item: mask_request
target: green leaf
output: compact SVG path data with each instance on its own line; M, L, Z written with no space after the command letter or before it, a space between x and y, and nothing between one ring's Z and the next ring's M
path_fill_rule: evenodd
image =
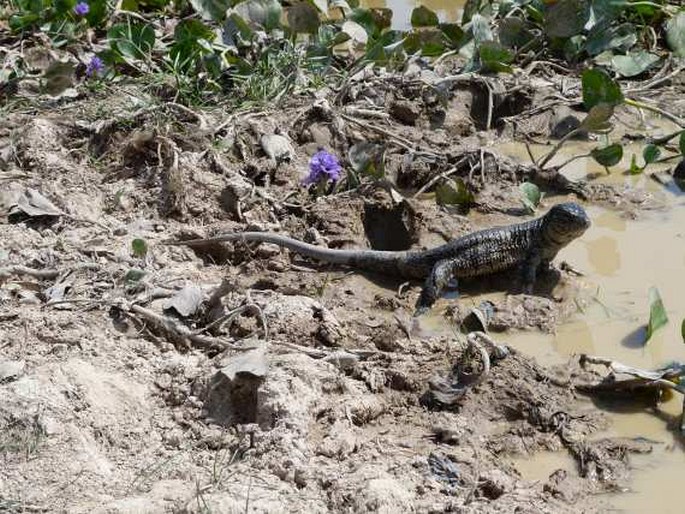
M515 59L513 53L505 47L494 41L486 41L481 43L478 49L479 57L483 71L500 72L511 72L512 68L508 65Z
M539 189L535 184L528 182L523 182L519 187L521 194L521 200L524 205L529 212L529 213L534 214L542 198L542 195Z
M155 40L155 34L154 29L151 25L143 23L132 23L128 22L114 25L109 29L107 35L111 49L128 61L134 61L144 59L148 57L154 46Z
M649 341L653 334L660 328L667 324L668 318L661 298L657 288L652 286L649 291L650 315L647 327L647 331L645 343Z
M147 273L141 269L133 268L128 270L124 277L124 282L128 284L132 284L136 283L142 279Z
M285 9L288 26L293 32L302 33L316 34L320 25L319 10L308 2L299 2Z
M544 26L546 34L551 37L567 38L581 33L586 24L590 18L591 11L589 0L558 0L557 2L547 7L544 14Z
M364 27L368 35L373 39L377 39L380 35L382 31L390 26L392 18L392 10L379 8L371 9L355 8L347 19L354 21Z
M641 74L650 68L660 60L659 56L645 51L630 52L626 55L618 55L613 57L611 63L613 69L619 74L624 77L633 77Z
M589 132L600 133L606 132L611 129L611 125L610 120L613 115L614 109L614 105L607 103L600 103L593 106L586 117L581 122L580 128Z
M438 56L444 53L445 49L444 38L442 31L435 29L423 29L413 31L406 36L403 45L407 53L413 54L419 51L425 56Z
M281 3L277 0L248 0L240 3L232 10L248 23L252 23L264 28L265 30L269 31L279 26L282 12ZM308 2L301 2L306 4Z
M684 344L685 342L685 320L684 318L681 324L681 336L683 340Z
M466 43L466 35L462 28L458 24L452 23L442 23L444 24L439 24L439 28L443 33L447 39L452 48L459 48Z
M143 239L137 238L131 242L132 251L133 255L140 258L145 257L147 253L148 249L147 243Z
M213 41L216 36L215 32L207 25L200 21L195 19L187 19L179 22L174 31L174 40L178 42L196 42L199 40Z
M227 9L232 6L235 2L231 0L189 0L190 3L195 11L205 20L220 21L225 18Z
M685 130L680 133L679 142L679 148L681 153L685 158Z
M473 194L468 189L461 177L453 180L447 180L438 185L435 189L436 201L439 205L470 205L474 200Z
M588 54L592 56L597 55L607 50L614 50L626 52L637 42L638 37L635 27L629 23L625 23L616 26L605 23L594 25L589 34L584 47Z
M35 24L40 20L40 15L33 13L25 13L27 14L16 15L18 14L12 15L9 19L9 26L13 31L17 32L26 29Z
M619 163L623 156L623 147L619 144L615 143L603 148L596 148L591 151L591 155L595 161L605 167L610 167Z
M669 46L677 57L685 58L685 11L681 10L678 14L672 17L666 24L666 39Z
M615 22L622 13L625 8L628 7L628 0L592 0L592 10L595 18L598 24L606 25L608 23Z
M637 165L637 157L634 153L631 158L631 162L629 170L628 170L631 175L636 175L642 173L644 170L644 168Z
M649 144L644 148L643 153L643 158L645 162L645 165L650 164L656 161L659 157L661 153L660 148L653 144Z
M423 5L419 5L421 6L414 8L411 14L411 23L412 27L433 27L438 25L439 21L437 14Z
M89 0L89 11L87 15L86 14L86 19L90 27L97 27L103 25L107 21L108 17L108 9L107 0Z
M616 105L622 102L624 98L618 83L611 78L606 71L598 68L584 70L581 77L582 83L582 93L584 106L588 110L600 103L606 103L612 105Z
M232 13L226 17L222 30L222 40L225 45L237 47L247 43L253 38L254 32L245 21L237 13ZM187 21L199 21L197 20L184 20ZM210 31L209 27L205 27ZM190 41L192 48L192 42Z
M533 33L530 29L530 24L519 17L510 16L501 20L498 29L498 37L501 44L509 48L519 48L531 42L535 37Z
M463 8L462 20L462 24L466 24L471 21L472 17L480 10L482 0L467 0Z

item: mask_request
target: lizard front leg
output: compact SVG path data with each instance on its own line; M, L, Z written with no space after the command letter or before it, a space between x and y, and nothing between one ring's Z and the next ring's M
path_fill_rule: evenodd
M532 252L521 265L521 276L523 293L528 294L532 294L533 291L538 269L542 262L539 252Z
M460 266L460 262L455 259L450 259L437 262L432 269L424 285L415 310L414 316L418 316L427 312L430 308L441 295L443 291Z

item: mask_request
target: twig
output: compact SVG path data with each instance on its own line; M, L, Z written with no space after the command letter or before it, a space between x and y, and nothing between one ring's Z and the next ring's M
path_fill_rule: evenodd
M370 109L359 108L350 106L344 109L344 114L366 118L374 118L387 120L390 117L388 113L381 111L374 110Z
M130 314L134 313L142 317L147 321L161 328L179 340L184 341L189 341L200 347L204 347L208 349L217 349L224 350L233 346L222 339L193 333L190 329L170 318L159 314L151 310L135 304L128 305L124 302L120 302L116 304L121 310Z
M658 107L639 101L628 98L624 98L624 103L631 106L653 112L662 116L668 119L676 124L681 127L685 128L685 121L677 116L666 111Z
M464 156L451 168L447 171L439 174L434 177L430 180L416 192L411 197L416 198L428 190L438 182L442 179L445 179L459 171L461 164L467 161L468 157Z
M202 115L183 105L175 102L167 102L163 105L171 107L188 114L198 120L199 128L202 132L208 129L208 123Z
M422 150L417 147L410 141L382 127L377 126L355 118L341 112L340 116L347 121L354 123L368 129L389 137L394 143L404 149L414 153L421 153L435 157L440 157L440 155L429 150Z
M38 269L27 267L28 266L17 265L0 268L0 280L8 278L14 275L27 275L35 278L48 280L57 278L61 275L65 275L74 272L85 270L98 270L102 267L98 264L92 263L82 263L74 266L61 269L54 269L50 268L44 269Z
M251 310L257 312L262 324L263 336L264 340L268 340L268 327L266 318L261 308L256 304L252 303L248 303L230 311L228 313L213 321L204 327L192 333L198 335L212 328L234 320L238 316L244 312Z

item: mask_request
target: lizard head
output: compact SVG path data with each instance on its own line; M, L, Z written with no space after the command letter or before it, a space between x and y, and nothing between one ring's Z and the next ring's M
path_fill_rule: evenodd
M544 223L546 237L553 242L560 246L564 246L584 233L590 227L591 223L590 219L584 209L576 203L569 202L555 205L548 212L545 216Z

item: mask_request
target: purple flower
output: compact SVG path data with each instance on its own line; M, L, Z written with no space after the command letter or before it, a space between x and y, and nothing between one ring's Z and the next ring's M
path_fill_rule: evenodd
M320 150L312 156L309 165L309 173L303 181L304 186L328 181L337 182L341 176L342 168L336 156L323 150Z
M84 16L89 13L90 7L89 9L89 4L86 2L79 2L74 6L73 11L77 16Z
M105 68L104 63L101 58L97 56L93 56L89 62L86 69L86 74L88 77L99 76L104 74Z

